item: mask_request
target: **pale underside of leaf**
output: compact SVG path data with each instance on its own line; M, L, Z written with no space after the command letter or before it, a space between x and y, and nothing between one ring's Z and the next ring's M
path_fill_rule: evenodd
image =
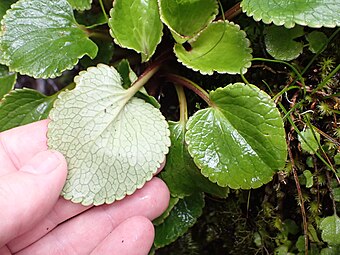
M48 144L50 148L56 149L63 153L67 159L69 171L66 183L61 194L68 200L86 205L93 204L97 205L105 203L111 203L133 193L144 185L146 181L150 180L164 159L170 145L169 132L167 123L159 110L140 99L133 97L129 90L125 90L121 85L119 73L113 68L99 63L98 67L92 67L75 78L76 88L69 92L61 93L50 114L51 121L49 125L48 138Z
M282 119L274 103L270 100L269 96L252 85L238 84L234 84L211 92L210 97L215 106L196 112L189 120L187 127L186 140L188 144L188 149L196 164L201 170L203 175L207 176L211 181L216 182L222 186L228 186L232 188L242 188L246 189L259 187L263 184L269 182L276 170L283 167L287 156L285 138Z
M267 24L273 23L278 26L283 25L288 28L294 27L295 24L318 28L323 26L326 27L333 27L340 26L340 5L338 0L307 0L303 1L289 0L243 0L241 3L242 10L249 16L251 16L257 21L261 20Z
M75 21L72 8L66 0L55 1L43 0L20 0L11 7L7 12L2 21L2 31L0 39L0 50L3 54L1 59L2 63L8 66L11 71L15 71L32 76L36 78L52 78L60 75L65 70L73 68L81 57L86 54L93 58L96 56L98 48L95 43L91 41Z
M188 41L191 47L191 50L186 50L184 46L180 44L175 45L174 50L179 62L196 71L199 71L203 74L213 74L213 72L235 74L242 72L244 74L251 65L250 61L252 57L251 52L250 43L246 36L245 32L241 30L239 26L231 22L217 21L219 22L214 22L208 25L208 27L195 37Z

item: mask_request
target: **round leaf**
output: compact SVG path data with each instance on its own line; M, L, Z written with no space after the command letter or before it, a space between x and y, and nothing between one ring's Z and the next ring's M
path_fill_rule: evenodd
M221 186L228 186L235 189L241 188L246 189L259 187L263 184L269 182L276 170L284 167L287 154L284 128L282 119L279 112L274 103L267 94L253 85L246 85L241 83L237 83L223 88L210 92L210 98L213 106L206 109L197 111L189 120L187 124L187 131L185 139L188 144L188 149L196 164L201 170L203 175L207 176L211 181L216 182Z
M220 21L209 24L208 27L195 37L187 42L190 44L190 50L180 44L176 44L174 50L178 60L188 67L194 70L199 71L203 74L213 74L214 71L221 73L235 74L240 72L245 73L247 69L251 64L250 61L252 57L251 52L250 44L244 31L240 30L240 26L227 22Z
M29 89L18 89L12 91L4 97L4 98L0 103L0 132L16 127L34 122L39 120L46 119L52 106L55 99L55 96L48 97L42 94L37 91Z
M198 217L202 214L202 209L204 206L204 198L202 193L196 193L192 195L183 199L180 199L178 203L174 206L169 215L161 225L156 226L155 231L155 236L154 245L157 249L165 246L175 241L179 237L186 233L189 228L193 226L196 222Z
M163 161L170 145L168 125L160 111L141 99L133 97L135 92L133 87L127 90L122 87L120 75L114 68L101 64L96 67L91 67L86 71L81 72L75 79L76 88L71 91L61 92L50 114L51 121L49 125L48 136L48 146L63 153L68 161L68 178L61 194L68 200L86 205L93 204L97 205L105 203L111 203L133 193L151 179Z
M87 34L79 27L74 18L72 8L66 0L21 0L16 3L8 10L1 23L3 31L0 38L0 49L3 53L2 62L9 67L11 71L15 71L35 77L43 78L54 77L61 75L62 71L73 68L80 58L86 54L93 58L97 55L97 47L95 43L88 39Z
M254 20L258 21L261 20L265 23L268 24L272 22L278 26L283 25L288 28L294 27L295 23L300 25L318 28L323 26L330 27L340 26L340 6L338 0L301 0L297 1L275 0L243 0L241 3L242 10L249 16L253 16Z
M276 59L288 61L292 60L298 57L302 53L303 49L303 43L295 41L295 39L303 35L304 35L303 27L297 26L291 29L288 29L284 27L270 26L265 29L265 39L266 49L269 54Z
M220 187L202 175L200 171L194 163L189 153L188 153L184 138L185 134L185 123L177 122L169 122L170 136L172 144L169 151L164 169L160 174L161 178L165 181L170 191L173 196L182 197L190 195L193 193L204 192L220 197L226 197L230 189L226 188Z
M323 241L327 242L330 245L340 245L340 219L335 213L335 215L327 217L322 220L320 224L320 229L322 230L322 234L321 234Z
M149 60L156 50L156 46L160 43L162 35L162 30L163 26L159 14L157 0L114 0L113 7L110 12L111 17L109 20L110 32L116 43L122 47L132 49L142 54L142 61L144 62Z
M10 72L8 71L8 67L1 65L0 66L0 101L4 95L8 93L13 89L16 79L16 73Z
M216 0L199 0L195 1L189 0L158 0L159 4L160 12L163 23L167 25L170 29L178 35L184 37L191 37L195 35L199 32L211 22L216 17L218 10L218 5Z
M81 11L88 10L91 8L92 0L68 0L68 1L73 8L74 9Z
M316 53L324 47L328 40L327 36L322 32L318 31L314 31L306 35L306 38L309 43L309 50L313 52L314 53Z
M314 132L309 128L308 128L305 130L300 132L300 136L299 134L298 139L300 141L302 150L311 154L313 154L318 150L320 142L320 134L315 131ZM303 137L303 138L301 137L302 135ZM315 138L314 136L315 133Z

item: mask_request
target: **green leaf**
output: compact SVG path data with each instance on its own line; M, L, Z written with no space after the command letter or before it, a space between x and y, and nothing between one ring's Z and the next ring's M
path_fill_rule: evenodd
M284 27L270 26L264 30L265 35L265 39L266 49L269 54L276 59L288 61L292 60L298 57L302 53L303 49L303 43L295 41L295 39L304 35L303 27L297 26L291 29L288 29Z
M308 170L305 170L303 173L304 177L305 175L306 181L306 186L307 188L311 188L313 185L313 177L312 173Z
M202 193L195 193L195 194L180 200L174 207L171 211L169 216L165 220L162 224L155 227L155 236L154 245L157 249L165 246L175 241L179 237L186 233L189 228L193 226L196 222L197 218L202 214L202 209L204 206L204 198Z
M0 49L3 53L3 64L8 65L11 71L15 71L32 76L36 78L51 78L61 75L62 71L73 68L81 57L86 54L93 58L97 55L97 45L89 39L86 34L75 21L73 14L73 10L66 0L18 0L6 14L1 22L3 31L0 38Z
M154 226L157 226L163 223L168 216L169 216L171 211L175 205L179 202L180 199L177 197L175 197L171 196L170 199L169 204L165 212L153 221Z
M148 61L154 53L158 44L160 43L162 35L162 30L163 26L159 14L157 0L114 0L113 7L110 12L111 19L109 19L110 33L116 43L122 47L132 49L139 53L141 53L143 62Z
M111 203L133 193L144 185L146 181L150 180L164 160L170 144L168 125L160 111L151 105L140 99L133 96L138 88L134 86L127 90L122 87L120 75L115 69L100 63L97 67L90 67L87 71L83 71L75 78L76 88L71 91L61 92L49 116L51 120L48 130L48 147L62 152L67 159L69 172L62 194L68 200L85 205Z
M315 131L314 130L314 135L313 132L310 128L308 128L304 131L301 131L300 134L302 134L298 136L298 140L300 141L302 150L307 152L310 154L314 154L314 152L318 150L320 142L320 134ZM305 140L302 140L304 139L300 136L303 136ZM315 133L315 138L314 136Z
M71 5L73 9L75 9L79 11L89 10L91 8L92 0L68 0L69 4Z
M334 157L334 162L336 165L340 165L340 153L337 153Z
M338 188L334 188L332 189L333 193L333 197L336 202L340 202L340 187Z
M251 52L250 44L244 31L240 30L239 26L230 22L217 21L219 22L214 22L208 25L208 27L195 37L189 40L190 48L187 50L182 44L176 44L174 48L175 53L178 58L178 60L188 67L194 70L199 71L203 74L213 74L214 71L221 73L235 74L240 72L245 73L247 69L251 65L250 61L252 57Z
M16 78L16 73L10 72L8 71L8 67L1 65L0 66L0 102L1 100L5 94L9 93L13 88L15 84Z
M333 247L328 247L321 250L320 255L336 255L340 254L340 246L335 246Z
M160 175L161 177L166 183L172 195L183 198L185 196L191 195L192 193L205 192L220 197L226 197L230 189L220 187L202 175L200 171L196 166L188 152L184 139L185 135L185 123L169 121L170 136L172 145L167 156L166 165Z
M190 0L158 0L160 11L161 18L164 24L168 26L170 30L174 32L178 35L184 37L191 37L195 35L208 25L209 23L213 21L216 16L218 12L218 5L216 0L198 0L194 1Z
M265 1L261 0L243 0L241 3L242 10L249 16L253 16L254 20L258 21L261 20L267 24L273 23L278 26L283 25L288 28L294 27L295 23L300 25L318 28L323 26L328 27L333 27L340 26L340 6L338 0L307 0L291 1L279 0L281 1L273 0L269 0Z
M11 4L15 3L18 0L1 0L0 3L0 21L1 21L7 10L10 8Z
M46 119L56 97L55 95L48 97L42 94L35 90L27 89L16 89L7 94L4 98L0 103L0 132L16 127L34 122L39 120Z
M197 165L201 170L203 175L207 176L212 182L216 182L221 186L228 186L234 189L242 188L244 189L257 188L271 180L275 171L284 167L287 154L287 147L285 139L285 132L283 126L283 122L279 112L274 103L266 93L260 90L255 85L247 85L240 83L236 83L210 92L209 96L211 101L212 107L197 111L189 120L187 124L187 131L185 139L188 145L188 150Z
M330 216L323 219L320 224L320 228L322 231L321 238L322 236L323 241L328 243L330 245L340 245L340 218L335 214L332 216Z
M322 32L316 31L314 31L306 35L306 38L309 43L309 50L313 52L314 53L316 53L323 48L328 41L328 39L326 35Z

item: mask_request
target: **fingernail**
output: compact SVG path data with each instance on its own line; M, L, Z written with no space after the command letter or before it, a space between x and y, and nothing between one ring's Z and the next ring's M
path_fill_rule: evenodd
M59 152L48 150L39 153L32 158L24 167L22 167L20 171L26 172L38 175L43 174L49 173L53 171L59 167L62 163L63 157Z

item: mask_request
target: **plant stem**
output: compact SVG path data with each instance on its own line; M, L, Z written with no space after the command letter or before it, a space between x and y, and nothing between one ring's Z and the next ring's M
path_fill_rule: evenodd
M169 55L167 54L163 54L150 65L139 77L131 86L128 90L133 95L137 93L148 81L160 68L162 63L168 59Z
M235 18L237 16L242 13L241 6L240 8L240 3L238 3L236 4L225 12L223 16L225 17L220 17L216 20L222 20L220 19L227 20L231 20Z
M324 87L330 78L332 78L340 69L340 63L332 72L328 74L326 78L314 89L313 88L312 94L313 94Z
M106 12L105 7L102 0L99 0L99 3L103 13L107 23L108 21L109 20L107 15Z
M338 28L328 39L327 41L319 51L315 54L311 60L307 65L302 71L301 74L303 75L309 68L312 64L323 51L325 50L327 46L333 39L337 34L339 31L340 33L340 28Z
M209 97L209 94L198 85L190 80L181 76L173 74L166 74L165 77L168 80L175 83L183 86L191 90L196 94L202 98L209 106L213 106L214 105L211 101Z
M175 87L177 94L179 103L180 113L180 117L179 122L185 125L188 119L187 102L185 94L183 87L176 84L175 83Z
M305 255L308 255L308 234L307 236L308 231L307 218L305 209L304 205L304 201L302 193L300 184L298 179L298 175L297 175L295 163L292 153L290 149L290 143L291 137L290 139L291 134L289 134L288 137L287 141L288 153L292 166L292 171L293 173L299 199L301 212L302 216L304 233L305 249Z
M262 58L254 58L250 61L263 61L270 62L279 63L289 66L294 72L297 76L303 86L304 91L305 91L305 87L306 87L304 80L304 79L298 70L292 65L284 61L279 60L275 60Z

